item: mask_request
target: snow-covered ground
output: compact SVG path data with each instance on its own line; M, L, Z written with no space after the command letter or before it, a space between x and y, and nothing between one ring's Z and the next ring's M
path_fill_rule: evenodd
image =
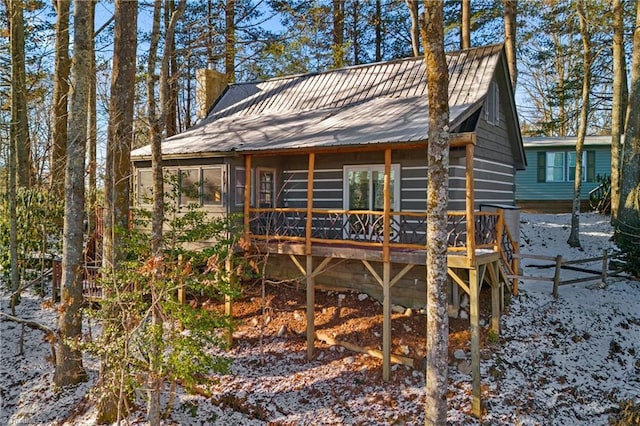
M450 366L449 424L526 425L605 425L621 399L640 399L640 282L612 277L604 287L597 282L561 286L557 300L551 296L551 282L526 281L520 282L520 296L513 299L501 322L501 342L483 351L482 370L483 401L487 406L481 424L469 414L471 379L469 372L454 363ZM254 340L239 338L237 345L228 355L233 359L232 374L220 377L209 387L210 397L179 394L174 413L164 424L199 425L324 425L423 424L424 379L422 371L394 366L390 383L383 383L379 376L379 361L365 355L351 353L338 347L328 347L312 362L306 362L304 342L275 336L267 338L261 352ZM94 424L92 406L85 396L96 376L98 365L91 359L84 360L91 380L77 387L55 392L51 385L53 371L48 343L42 340L43 332L25 329L23 343L24 355L17 355L22 327L16 323L0 320L0 424L29 425ZM570 215L523 214L521 220L521 252L578 259L600 256L605 248L613 248L608 218L595 214L581 214L580 238L584 249L570 249L566 243L569 233ZM55 327L56 310L27 291L17 312L18 316ZM552 276L554 269L541 269L532 265L550 262L523 260L524 274ZM127 419L133 424L143 423L143 412L139 411ZM7 292L3 290L0 300L2 312L8 312ZM584 275L563 269L561 280ZM600 265L596 262L582 267L598 269Z

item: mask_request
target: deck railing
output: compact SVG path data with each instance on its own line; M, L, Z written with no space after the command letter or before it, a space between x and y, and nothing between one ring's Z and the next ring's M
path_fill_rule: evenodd
M311 242L361 245L381 247L384 240L384 214L380 211L350 210L333 210L313 209L312 214ZM251 235L255 239L302 242L306 240L307 209L285 208L250 208L249 226ZM389 243L392 248L424 249L426 244L426 212L390 212L390 222ZM496 249L500 246L498 226L500 219L500 213L492 212L474 212L475 227L474 246L481 249ZM451 211L448 214L447 239L450 251L465 251L467 247L467 217L465 212Z

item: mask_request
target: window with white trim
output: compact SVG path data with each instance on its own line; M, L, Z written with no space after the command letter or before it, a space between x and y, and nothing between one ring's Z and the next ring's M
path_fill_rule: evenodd
M575 178L576 156L575 151L549 151L538 153L538 182L573 182ZM591 182L595 181L595 151L583 151L582 156L582 181L586 181Z

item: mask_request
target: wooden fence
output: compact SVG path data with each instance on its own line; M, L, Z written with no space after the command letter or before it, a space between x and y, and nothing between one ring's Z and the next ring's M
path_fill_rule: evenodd
M610 253L605 249L602 256L575 260L565 260L562 255L552 256L537 255L531 254L515 253L514 256L520 259L520 266L524 259L547 261L553 262L552 264L528 265L529 268L548 269L554 268L554 276L518 275L509 275L508 278L514 278L527 280L551 282L553 285L552 294L556 299L558 296L558 290L559 286L592 281L600 281L606 285L608 277L616 277L622 274L622 269L615 269L609 270L611 260L616 258L620 255ZM564 280L561 279L561 273L562 269L575 271L584 275L580 277ZM591 264L598 261L601 265L601 270L580 266L577 265Z

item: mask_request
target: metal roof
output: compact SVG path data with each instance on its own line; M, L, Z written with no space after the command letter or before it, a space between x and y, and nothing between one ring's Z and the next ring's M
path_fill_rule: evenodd
M428 103L424 58L410 58L399 60L345 68L320 73L299 75L258 82L231 84L210 111L207 117L190 129L163 141L162 146L163 155L202 155L208 153L241 152L364 145L368 144L425 141L428 136ZM501 55L502 45L491 45L447 54L449 78L450 128L454 130L482 105ZM151 155L150 145L132 151L132 157L147 157Z
M577 141L577 136L565 136L547 137L541 136L539 137L523 137L523 144L525 148L546 147L569 147L574 148ZM611 146L611 135L606 135L604 136L586 136L584 142L585 145L593 146L596 145Z

